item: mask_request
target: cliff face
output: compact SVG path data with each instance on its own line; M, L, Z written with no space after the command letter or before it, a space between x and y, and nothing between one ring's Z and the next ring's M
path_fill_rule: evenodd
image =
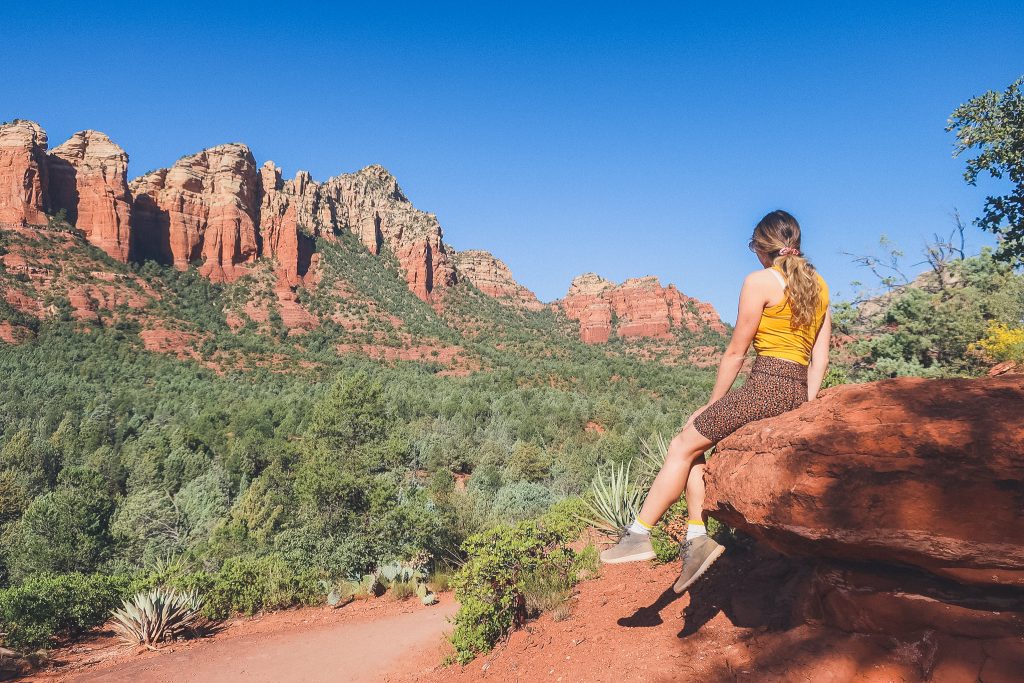
M663 288L657 278L652 276L630 279L618 286L593 273L587 273L574 279L565 297L557 303L569 318L580 322L580 339L587 344L599 344L607 342L613 333L620 338L670 338L674 329L684 328L692 334L707 330L725 335L726 329L712 305L684 295L673 284Z
M482 250L465 250L455 254L454 262L458 273L466 278L480 291L505 303L530 310L542 310L544 306L531 291L517 282L506 264L489 252Z
M137 253L140 258L149 258L185 269L190 263L202 260L200 272L214 280L230 282L246 272L245 265L253 262L259 254L259 239L256 222L256 165L250 150L244 145L227 143L178 160L171 168L154 171L132 181L131 188L136 204L135 223Z
M317 183L304 171L286 181L271 161L258 168L249 148L241 144L218 145L178 160L172 167L153 171L127 183L128 154L100 131L81 131L48 154L46 133L34 122L18 120L0 127L0 225L46 225L49 213L64 209L69 223L81 230L89 241L120 261L153 259L182 269L199 262L201 274L218 281L232 281L245 274L259 257L274 257L283 283L297 284L312 266L315 238L335 239L342 230L352 231L370 252L377 255L386 246L400 262L410 290L423 300L431 301L434 291L455 284L456 272L436 216L416 209L387 170L377 165Z
M47 197L48 181L46 152L47 146L47 135L34 121L16 120L0 126L0 224L45 224L47 220L46 211L49 207Z
M52 210L64 209L69 222L84 232L87 239L118 261L127 262L130 255L130 220L132 198L127 183L128 155L104 134L94 131L83 131L75 134L67 141L50 152L47 162L49 174L49 195Z
M488 252L473 249L458 255L446 245L436 215L415 209L392 174L377 164L318 183L303 170L287 181L272 161L259 166L248 146L236 143L218 145L180 159L170 167L153 171L128 182L128 154L103 133L84 130L48 153L46 133L34 122L18 120L0 127L0 226L46 225L49 213L64 209L68 220L93 244L120 261L151 259L183 269L197 263L200 273L216 281L232 281L250 272L259 258L273 258L281 288L301 284L317 262L314 252L317 239L332 240L349 230L372 255L389 251L397 260L410 290L420 299L440 305L438 294L455 284L460 274L482 291L508 304L531 310L545 308L532 292L515 281L507 266ZM714 309L648 277L630 280L619 286L588 273L575 279L566 297L554 305L580 324L580 336L585 343L605 343L613 334L621 338L671 338L674 329L725 331Z

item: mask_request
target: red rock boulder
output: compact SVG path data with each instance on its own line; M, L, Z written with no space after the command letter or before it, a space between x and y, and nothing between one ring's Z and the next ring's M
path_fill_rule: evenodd
M1024 376L938 380L903 378L827 389L819 398L781 416L748 425L721 442L707 469L707 511L718 519L745 530L783 553L907 566L963 584L1024 587L1024 385Z

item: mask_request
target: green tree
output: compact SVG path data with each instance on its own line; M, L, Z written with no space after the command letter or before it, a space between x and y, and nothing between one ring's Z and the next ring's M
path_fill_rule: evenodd
M976 148L979 154L968 160L964 176L968 184L975 185L979 174L986 173L997 179L1007 178L1012 184L1010 192L1004 195L986 197L983 215L975 221L981 228L998 235L1000 242L996 257L1017 264L1024 263L1024 93L1020 92L1024 81L1024 76L1008 87L1004 92L990 91L975 97L955 109L945 130L955 133L957 140L954 157Z
M109 524L116 505L107 488L107 483L101 475L91 470L76 467L63 470L59 475L56 489L37 498L32 502L12 531L11 542L6 549L7 563L11 576L16 580L37 573L93 572L111 555L114 546Z

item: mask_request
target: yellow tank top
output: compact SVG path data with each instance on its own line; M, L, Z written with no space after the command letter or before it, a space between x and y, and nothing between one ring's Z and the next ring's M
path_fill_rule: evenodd
M790 307L788 293L785 294L783 300L777 304L764 307L753 341L754 349L758 355L770 356L793 361L805 366L809 364L811 349L823 322L829 303L829 288L820 274L815 273L819 283L820 291L819 305L815 315L813 325L793 330L790 325L792 311ZM780 281L784 282L780 269L773 266L773 270L778 274Z

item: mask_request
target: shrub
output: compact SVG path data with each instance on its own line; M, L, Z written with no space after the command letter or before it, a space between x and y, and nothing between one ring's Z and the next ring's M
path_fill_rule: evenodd
M990 357L997 361L1024 361L1024 328L1012 327L1002 323L990 322L987 331L986 336L977 342L976 347L984 352Z
M551 610L563 604L569 600L575 580L574 563L552 562L545 562L540 564L526 575L523 582L524 605L528 616L532 617Z
M636 517L641 506L644 494L643 489L632 480L630 473L630 464L617 466L612 465L606 470L599 470L593 481L591 491L592 497L587 499L589 509L590 523L604 533L616 535L629 526Z
M162 641L175 639L198 626L203 602L195 593L179 593L173 589L159 587L148 591L137 593L130 599L124 599L121 608L112 610L113 629L126 641L130 643L151 646Z
M176 588L194 591L207 600L202 613L209 618L222 619L239 612L251 615L260 611L288 607L300 604L317 604L322 598L321 573L311 570L297 573L291 570L279 554L257 557L237 557L228 559L216 574L197 572L188 574L177 581Z
M431 590L436 593L446 592L451 589L452 572L442 569L435 569L429 576L427 583Z
M10 543L6 551L8 565L12 577L17 580L37 573L53 573L90 572L111 555L113 541L109 527L115 504L106 487L106 483L99 474L84 468L67 468L60 473L56 489L33 500L18 523L14 527Z
M526 521L513 525L502 525L467 538L462 547L467 555L466 561L451 581L460 605L451 639L459 662L466 663L478 654L490 650L497 641L516 626L522 624L529 614L526 593L530 584L535 607L549 599L543 595L550 593L553 587L574 584L576 575L573 569L574 553L565 545L578 537L583 525L567 512L578 503L572 502L535 521Z
M492 515L495 519L515 522L535 517L543 512L554 502L554 498L550 491L542 485L525 481L520 481L503 487L498 491L493 502Z
M71 573L60 575L40 575L29 578L22 585L0 590L0 629L6 632L5 644L14 648L34 648L48 646L56 636L73 637L105 622L111 610L123 596L133 589L134 578L124 575L108 575Z

